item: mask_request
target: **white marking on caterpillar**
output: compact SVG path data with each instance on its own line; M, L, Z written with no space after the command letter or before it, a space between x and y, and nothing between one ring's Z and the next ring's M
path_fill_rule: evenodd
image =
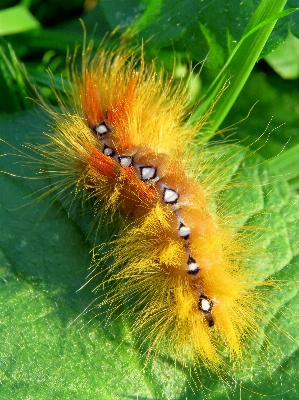
M115 154L115 153L114 149L106 145L104 145L103 154L107 156L113 157Z
M164 187L163 196L163 201L168 204L176 204L179 198L179 194L174 190L166 187Z
M199 266L195 259L191 256L189 255L187 263L187 269L188 273L194 275L198 273L199 271Z
M133 158L130 156L118 156L118 158L119 162L122 167L128 167L133 165Z
M212 309L212 305L213 305L210 299L204 295L201 295L199 299L198 305L200 310L204 312L205 314L209 314L210 313Z
M179 229L178 228L178 233L180 237L186 240L188 240L191 232L191 229L188 227L182 222L180 222Z
M143 167L139 167L140 171L141 179L143 181L145 181L156 178L157 176L156 172L156 168L152 166L141 166Z
M110 131L106 124L104 123L106 122L103 122L99 124L95 129L96 132L100 134L100 136L101 136L109 132L110 132Z

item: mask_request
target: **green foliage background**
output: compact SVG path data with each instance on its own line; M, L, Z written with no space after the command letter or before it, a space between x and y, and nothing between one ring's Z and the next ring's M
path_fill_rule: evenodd
M282 330L274 329L270 324L264 327L270 342L256 343L251 360L244 360L244 367L227 386L203 369L199 371L202 387L194 393L196 375L188 374L168 359L156 358L145 370L138 350L133 346L134 336L129 323L120 319L106 325L104 315L97 315L97 309L81 314L96 299L92 290L96 285L96 280L77 291L84 284L91 259L92 239L88 234L93 215L82 214L80 208L70 211L57 200L48 197L34 203L35 193L50 183L47 179L24 179L4 174L0 175L0 286L0 398L7 399L224 399L255 399L259 398L298 399L298 291L299 257L298 232L299 204L297 194L299 183L298 155L299 149L298 121L299 117L299 56L299 12L289 12L299 6L299 0L280 1L168 0L123 0L81 1L1 0L0 8L0 138L21 150L24 143L39 143L48 127L44 117L26 97L28 86L17 60L25 64L30 79L51 102L55 100L49 88L50 81L46 69L51 69L56 87L61 88L60 76L64 77L66 52L68 47L71 53L77 44L82 44L83 34L79 18L83 19L87 32L99 44L105 34L120 25L120 33L129 25L134 33L130 43L144 43L145 56L163 63L165 69L171 72L174 57L176 61L176 73L180 78L192 61L194 65L206 59L199 78L194 78L190 89L194 100L204 98L194 115L199 117L214 99L220 87L230 78L230 82L204 131L207 141L217 129L232 125L245 118L253 105L258 101L248 118L221 136L221 140L234 132L233 138L256 150L262 144L254 141L266 130L262 143L271 132L267 144L244 163L237 164L241 178L256 184L241 197L247 220L256 218L262 210L267 219L268 229L259 245L274 255L272 259L260 259L260 275L283 282L282 289L273 301L274 322ZM27 171L11 153L16 153L11 146L1 141L0 169L21 176L36 175L36 171ZM236 187L229 195L236 199L240 194ZM259 184L269 183L259 191ZM290 341L286 331L296 339Z

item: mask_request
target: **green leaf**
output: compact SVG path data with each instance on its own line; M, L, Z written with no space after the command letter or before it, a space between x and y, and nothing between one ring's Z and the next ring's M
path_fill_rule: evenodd
M233 139L242 141L242 143L256 150L267 159L273 159L273 165L278 155L283 156L286 151L299 144L298 125L298 92L297 87L299 83L298 79L294 81L287 81L275 74L265 73L260 68L252 72L245 85L238 99L234 104L221 127L225 128L229 126L233 126ZM278 173L283 174L285 179L289 180L289 173L295 168L291 167L287 170ZM293 167L297 165L298 157L295 152L292 159ZM263 135L263 139L257 140L261 135ZM252 108L249 116L247 116L248 111Z
M21 5L18 5L13 7L2 10L0 10L0 35L9 35L27 31L30 30L37 29L41 26L38 21L30 12L27 8Z
M91 257L92 240L87 240L93 214L83 214L80 208L74 214L49 196L33 201L50 182L47 178L35 179L40 176L37 170L23 166L22 158L15 156L16 150L1 141L0 169L18 175L32 177L28 179L1 174L0 209L1 233L0 237L1 285L0 364L1 394L3 398L23 399L27 398L52 399L80 398L109 400L129 398L174 399L224 399L229 395L231 399L244 399L252 398L252 393L281 396L285 399L297 398L298 361L297 354L298 343L289 339L282 332L289 332L298 339L297 319L298 291L297 284L290 283L298 281L298 265L299 203L291 196L287 183L282 179L274 179L270 170L262 162L261 158L253 155L241 162L240 147L236 157L238 177L228 176L226 181L251 182L245 193L239 185L221 188L220 199L241 212L243 222L250 223L264 221L266 227L257 246L275 254L273 258L260 259L258 275L261 279L268 276L281 281L282 290L271 306L279 330L272 325L264 326L272 345L264 344L265 348L252 355L253 371L242 369L234 378L243 384L234 391L202 368L199 372L201 384L194 394L194 381L198 383L198 376L194 372L190 380L186 371L175 365L169 359L157 358L145 370L138 349L133 346L134 334L128 321L119 318L113 321L107 321L105 314L100 314L98 308L84 313L85 308L96 305L96 296L91 291L100 281L96 279L77 292L84 283ZM47 129L43 116L35 110L4 117L0 121L1 138L25 152L29 149L21 148L24 142L37 143L45 141L42 132ZM244 363L244 368L252 366L248 358Z
M293 36L289 36L286 41L273 52L267 55L265 59L272 68L282 77L286 79L295 79L299 77L299 40Z
M278 18L280 18L288 14L291 10L281 11L287 1L283 0L274 2L271 0L262 0L254 13L245 29L242 37L228 59L220 72L211 85L206 95L207 100L196 110L192 117L192 121L197 119L200 115L205 113L213 103L223 83L227 80L228 82L227 86L213 108L213 113L211 121L209 123L209 131L206 135L206 139L212 137L221 124L237 98L249 76L263 48L273 29Z
M299 177L299 172L297 166L299 150L299 146L298 144L289 149L284 151L276 157L268 161L267 164L279 173L281 174L290 182ZM298 189L299 186L290 184L294 189Z
M185 1L175 0L135 0L130 2L123 0L102 0L101 5L102 9L112 28L119 27L129 27L132 33L136 34L139 40L149 41L150 45L159 48L167 46L175 46L176 50L187 50L194 60L201 61L207 58L206 65L212 68L221 68L225 63L232 50L242 37L244 29L255 10L261 2L257 0L242 1L234 0L228 2L224 0L206 1L189 0ZM290 30L295 30L293 16L289 15L274 33L273 37L266 50L270 52L285 40ZM298 7L298 1L287 1L288 8ZM280 1L271 2L278 5Z

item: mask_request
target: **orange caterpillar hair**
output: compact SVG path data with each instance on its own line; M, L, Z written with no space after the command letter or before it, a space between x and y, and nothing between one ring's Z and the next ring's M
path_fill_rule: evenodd
M106 260L112 256L114 260L109 267L109 281L116 283L103 303L110 303L112 311L127 301L129 314L133 319L134 329L143 342L150 342L151 351L158 353L162 347L167 348L175 359L195 362L200 361L217 371L223 363L223 353L228 353L232 359L241 359L244 339L259 330L256 310L261 304L258 291L250 280L244 261L244 240L225 225L225 219L211 210L203 187L196 180L201 171L194 171L189 161L190 153L188 147L202 123L192 126L185 123L188 107L187 85L182 83L176 86L171 81L165 84L162 73L156 73L153 66L146 67L142 59L137 59L122 50L109 52L100 49L91 62L88 54L83 57L83 74L72 73L72 91L71 96L74 100L72 112L64 107L64 115L53 114L56 120L53 134L49 135L50 141L43 150L37 150L62 179L61 187L64 191L74 183L102 204L106 213L121 212L130 222L111 244L113 248L99 258Z

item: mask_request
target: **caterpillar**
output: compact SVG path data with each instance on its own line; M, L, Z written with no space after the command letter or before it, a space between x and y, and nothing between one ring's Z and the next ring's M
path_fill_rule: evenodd
M143 58L125 50L105 50L101 47L91 59L91 47L83 51L82 74L70 69L70 88L68 105L60 99L61 113L42 103L52 118L52 130L46 134L47 144L29 146L43 166L43 172L58 180L53 186L62 197L83 195L92 201L96 216L102 216L96 228L100 231L104 222L121 216L119 233L103 246L94 248L96 275L105 262L105 274L103 285L110 284L110 288L104 298L99 298L99 308L108 305L110 315L124 307L142 349L149 358L167 354L184 365L204 365L221 375L229 358L240 365L246 351L246 339L255 340L261 336L262 325L267 319L267 299L263 283L258 278L258 273L251 264L255 250L251 245L251 227L240 229L230 214L236 211L235 204L228 201L222 207L214 203L213 195L218 182L222 182L228 169L234 169L233 157L228 156L224 162L218 152L212 148L192 145L205 121L205 117L192 126L186 121L190 113L187 83L175 84L172 79L166 81L163 72L156 73L154 64L146 65ZM192 152L201 152L209 160L194 165Z
M143 59L138 59L122 50L112 51L99 50L90 62L87 49L83 61L83 75L73 73L71 98L75 99L73 112L63 106L63 115L53 114L56 121L53 131L45 147L36 149L53 175L62 176L61 192L75 185L77 191L84 191L98 203L102 204L105 213L120 213L129 221L117 238L108 244L113 247L99 258L108 259L113 257L113 261L109 267L109 280L116 283L105 301L114 309L127 302L129 315L133 317L134 330L141 336L148 331L142 341L150 340L152 352L157 352L165 341L171 342L171 353L175 359L194 360L199 359L212 368L220 370L223 348L233 360L241 357L244 338L257 332L259 327L256 309L262 306L261 294L250 281L248 272L242 263L245 257L243 236L226 227L220 216L210 209L203 187L197 182L196 175L201 175L188 164L188 147L204 121L200 121L194 126L183 123L188 113L187 84L173 86L171 80L166 84L162 73L156 73L153 66L146 66Z

